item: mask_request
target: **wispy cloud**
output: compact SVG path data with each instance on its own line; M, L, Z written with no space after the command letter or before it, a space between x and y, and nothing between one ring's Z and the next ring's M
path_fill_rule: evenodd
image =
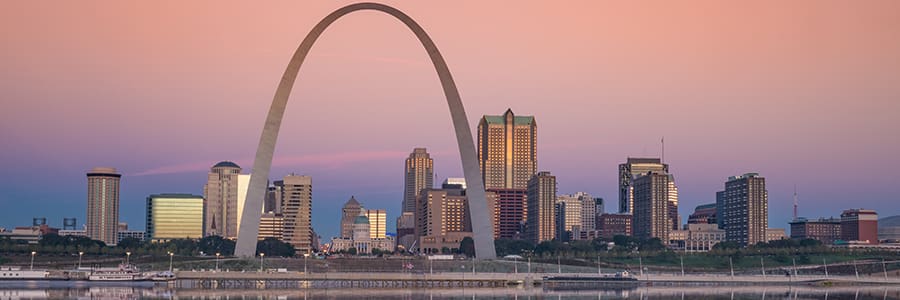
M360 152L350 152L319 154L292 156L276 156L273 161L273 167L283 167L296 166L313 167L323 169L334 169L343 167L349 164L370 161L394 160L403 158L408 155L408 151L362 151ZM149 169L132 174L129 176L143 176L169 174L199 172L207 170L218 161L204 161L202 162L191 162L162 166ZM249 173L252 167L252 159L248 158L241 158L243 159L232 160L243 167L245 173Z

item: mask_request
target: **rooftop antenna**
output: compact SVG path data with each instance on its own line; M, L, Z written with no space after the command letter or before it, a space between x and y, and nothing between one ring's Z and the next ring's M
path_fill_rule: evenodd
M793 220L795 220L795 222L798 218L798 196L797 189L796 185L794 185L793 204Z
M661 155L661 163L665 163L665 152L664 135L661 139L661 144L662 148Z

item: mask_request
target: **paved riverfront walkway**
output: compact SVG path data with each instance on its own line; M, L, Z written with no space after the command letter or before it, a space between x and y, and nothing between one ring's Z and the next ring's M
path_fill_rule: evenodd
M321 273L285 272L246 272L202 271L179 271L175 273L178 280L214 280L303 281L367 281L371 282L388 281L404 282L409 281L450 281L483 282L495 284L520 284L528 282L541 282L544 277L564 276L569 277L595 277L595 274L575 273L499 273L481 272L475 273L453 272L420 273L398 272L335 272ZM737 284L741 285L752 284L806 284L815 282L828 281L852 284L885 284L896 285L900 284L900 278L892 276L888 277L880 276L808 276L738 275L734 276L724 275L636 274L636 278L643 283L692 283Z

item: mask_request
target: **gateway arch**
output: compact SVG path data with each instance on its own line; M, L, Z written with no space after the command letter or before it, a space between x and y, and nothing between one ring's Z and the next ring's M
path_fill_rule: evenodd
M493 220L490 214L492 209L486 200L484 185L481 176L471 129L459 94L449 69L435 44L419 24L406 14L395 8L380 3L356 3L341 8L326 16L311 30L298 47L287 67L277 89L263 128L251 173L251 177L242 215L235 252L235 256L250 257L255 256L263 199L267 188L267 184L278 134L289 97L301 65L315 42L328 26L341 17L353 12L363 10L373 10L383 12L396 18L406 25L417 37L431 58L445 94L456 135L462 166L467 184L467 195L476 255L478 259L492 259L496 257L493 239Z

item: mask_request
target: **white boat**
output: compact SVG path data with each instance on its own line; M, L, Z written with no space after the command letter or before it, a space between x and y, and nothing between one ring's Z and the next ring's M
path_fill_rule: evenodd
M115 268L99 268L93 269L88 277L88 281L141 281L150 279L150 277L140 272L136 266L132 265L126 265L122 264Z
M0 280L36 280L47 279L49 276L49 272L46 270L22 270L21 267L15 266L2 266L0 269Z

